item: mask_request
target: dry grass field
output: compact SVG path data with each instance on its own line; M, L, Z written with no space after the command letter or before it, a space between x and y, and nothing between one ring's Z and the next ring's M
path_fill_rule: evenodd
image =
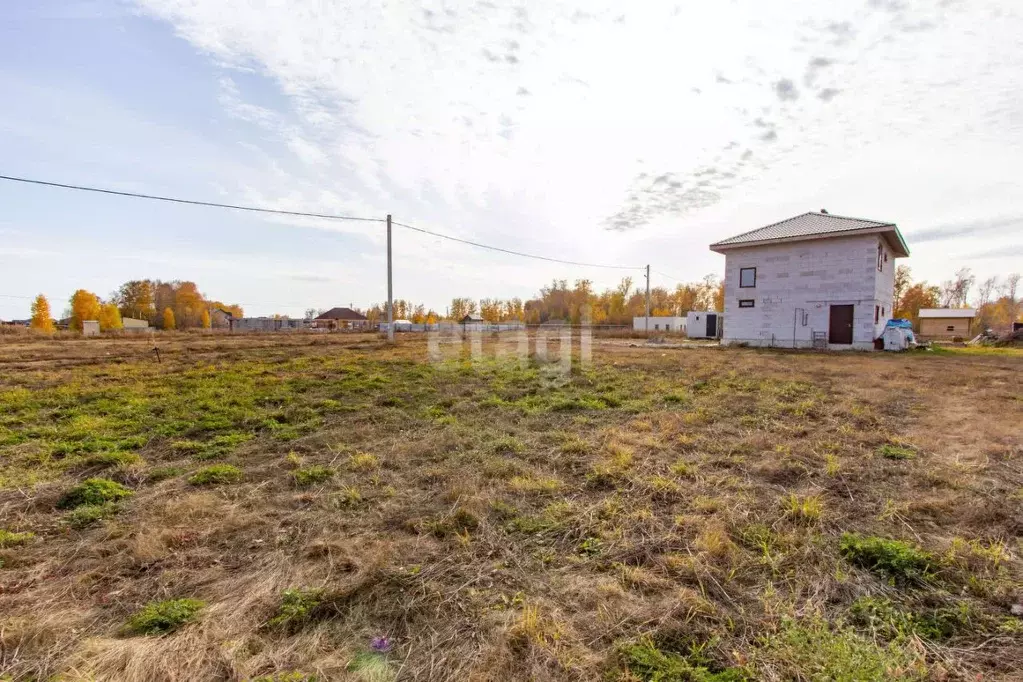
M0 679L156 681L463 680L1019 680L1023 661L1023 355L1018 351L848 355L596 345L593 364L564 377L534 359L428 362L425 342L408 337L391 349L374 336L182 336L162 339L159 364L147 339L34 341L26 336L0 338Z

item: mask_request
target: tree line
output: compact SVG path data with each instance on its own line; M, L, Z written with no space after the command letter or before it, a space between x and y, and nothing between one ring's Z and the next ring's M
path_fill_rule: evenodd
M952 278L937 284L931 284L926 281L912 282L910 266L900 265L896 268L894 288L894 317L911 320L916 328L918 324L920 309L933 308L966 308L972 305L977 311L977 329L1010 330L1014 321L1023 321L1023 294L1020 290L1021 274L1012 273L1004 277L991 276L978 284L970 268L960 268ZM975 296L971 295L976 284Z
M645 315L646 305L645 288L635 287L633 279L626 276L617 286L597 292L591 280L579 279L569 286L567 279L557 279L541 288L537 296L525 301L517 297L508 299L455 297L443 314L403 299L394 299L394 320L406 319L414 323L432 323L442 320L457 321L469 316L493 323L517 321L529 324L539 324L550 321L564 321L579 324L586 310L591 324L631 326L633 317ZM673 289L654 287L650 290L651 316L682 316L689 311L721 310L724 302L724 284L711 274L700 281L679 284ZM386 321L386 304L376 304L365 310L359 310L372 323Z
M97 320L102 332L123 329L123 317L144 320L151 326L161 329L177 329L227 327L227 313L234 317L243 317L243 309L237 305L229 305L205 297L193 281L164 281L143 279L126 282L104 300L94 293L84 289L75 290L63 314L71 330L82 331L84 321ZM52 317L49 301L41 293L33 300L30 327L45 332L54 332L57 323Z

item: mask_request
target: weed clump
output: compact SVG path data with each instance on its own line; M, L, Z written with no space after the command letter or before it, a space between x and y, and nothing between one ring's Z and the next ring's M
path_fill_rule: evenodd
M296 630L311 619L313 614L323 601L323 591L319 589L300 588L286 589L282 594L281 604L278 608L277 614L268 621L267 625L273 628L279 628L291 632Z
M97 505L86 505L77 507L66 514L62 522L70 528L78 529L82 529L90 526L104 519L112 517L120 511L120 506L116 503L111 502Z
M442 538L458 534L466 534L477 529L480 523L478 518L469 510L460 507L448 516L430 521L425 522L423 527L437 537Z
M379 467L379 461L376 456L368 453L360 453L352 454L349 460L349 466L353 471L362 472L371 471Z
M878 454L884 458L896 460L907 460L916 458L917 454L915 450L904 446L893 444L883 444L878 450Z
M794 494L790 494L782 500L782 506L785 516L799 523L810 525L818 523L820 521L823 509L823 502L820 496L816 495L803 497L800 497Z
M850 616L853 623L868 630L873 634L889 640L899 640L915 635L928 640L945 640L971 628L976 615L968 604L960 603L918 613L902 609L890 599L866 596L856 600L850 608Z
M134 635L157 635L171 632L188 622L193 621L205 605L204 601L188 598L154 602L149 604L129 618L124 628L125 634Z
M324 482L332 478L335 474L334 469L330 467L317 465L298 469L292 472L292 477L296 485L303 487L307 487L314 484Z
M917 582L926 580L936 571L936 565L931 555L909 543L897 540L847 533L842 536L840 543L840 554L853 564L895 580L907 582Z
M619 665L624 667L634 678L650 682L744 682L750 679L744 671L738 668L728 668L713 673L703 662L695 662L679 653L660 649L651 638L647 637L638 641L619 644L616 655Z
M97 467L102 468L108 468L117 467L121 468L144 463L142 457L137 454L132 452L114 451L92 454L84 458L81 463L83 468Z
M113 502L133 496L133 491L114 481L102 478L90 478L66 492L57 503L57 507L63 509L71 509L82 506L91 505L100 505Z
M207 485L228 484L238 482L242 477L242 471L237 467L227 464L215 464L200 469L188 478L188 483L192 485Z
M186 470L182 467L174 466L165 466L151 469L146 473L146 479L151 482L156 482L167 479L176 477L184 474Z
M498 439L491 444L491 450L496 454L517 454L521 453L525 450L525 446L518 438L507 436Z
M0 549L23 545L26 544L35 537L33 532L12 532L4 529L0 529Z
M831 626L820 618L813 618L798 622L790 619L783 619L781 629L777 632L763 637L754 655L754 661L774 669L784 679L867 681L909 681L926 679L926 666L920 652L913 647L896 642L883 646L846 628Z

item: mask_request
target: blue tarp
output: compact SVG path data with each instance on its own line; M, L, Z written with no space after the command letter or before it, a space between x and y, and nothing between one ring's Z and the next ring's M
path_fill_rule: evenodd
M912 324L910 320L895 318L897 319L889 319L886 324L886 327L894 327L899 328L912 329Z

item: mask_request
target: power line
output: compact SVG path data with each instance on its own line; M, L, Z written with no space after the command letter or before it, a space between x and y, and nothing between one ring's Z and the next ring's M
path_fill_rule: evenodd
M653 270L653 272L660 275L676 281L682 283L686 282L681 279L668 274L657 270Z
M431 231L421 228L394 221L393 225L429 235L472 246L518 256L558 263L586 267L633 270L642 269L642 266L626 266L588 263L559 259L516 251L488 245Z
M324 214L300 211L293 211L195 200L114 190L88 186L75 185L4 175L0 175L0 179L16 182L111 195L144 199L191 205L273 214L340 220L371 222L385 222L379 218L358 217L332 214Z
M230 204L114 190L96 187L53 182L7 175L0 175L1 180L110 195L168 202L173 203L263 213L326 219L384 223L385 219L264 208L260 207ZM642 269L638 266L626 266L588 263L555 258L506 249L435 232L403 223L392 222L397 226L432 236L480 248L522 257L576 266L627 270Z

